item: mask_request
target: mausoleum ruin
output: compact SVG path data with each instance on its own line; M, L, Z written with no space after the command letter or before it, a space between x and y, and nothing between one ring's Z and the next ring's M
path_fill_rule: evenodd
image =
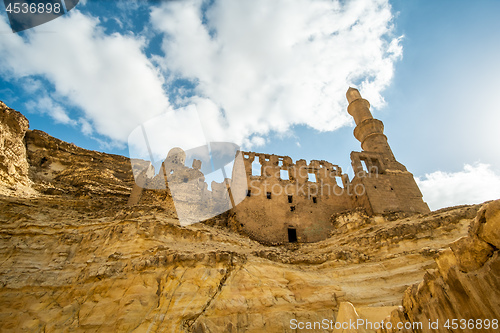
M225 176L222 183L212 182L209 190L202 170L202 161L194 159L191 166L186 166L186 153L180 148L172 149L162 164L162 170L156 174L151 165L134 171L136 183L128 204L136 204L146 199L145 191L162 191L172 198L179 218L188 223L198 222L230 210L240 230L255 240L269 244L280 244L292 242L316 242L327 238L333 229L332 215L362 209L369 215L374 215L395 212L410 213L426 213L430 211L411 173L396 160L385 135L383 123L371 115L369 102L361 97L357 89L349 88L347 92L348 111L355 121L354 137L361 142L362 152L351 152L351 162L354 172L352 180L342 171L341 167L326 161L312 160L309 164L304 160L299 160L294 163L290 157L235 150L231 179Z

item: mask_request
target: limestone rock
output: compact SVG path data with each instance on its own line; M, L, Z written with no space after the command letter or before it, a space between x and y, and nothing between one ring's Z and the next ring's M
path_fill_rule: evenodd
M450 245L451 248L455 255L458 260L458 264L461 270L465 272L474 271L482 267L486 261L490 258L493 253L494 248L487 243L481 240L477 237L468 237L464 236Z
M344 324L346 324L343 328L341 324L333 330L333 333L365 333L366 331L363 326L359 329L355 328L350 328L349 325L361 319L354 306L349 302L344 302L340 304L337 320L335 321Z
M500 257L499 250L496 246L492 246L500 241L498 234L498 218L500 214L500 199L485 205L479 211L471 226L469 235L458 240L450 245L452 249L443 252L437 259L438 269L427 272L423 281L408 288L403 299L403 311L392 314L390 321L395 322L423 323L423 327L418 330L387 330L383 332L450 332L445 326L447 320L450 325L452 319L456 319L460 327L461 323L473 321L473 328L482 332L498 332L498 326L491 325L492 321L500 319ZM442 324L436 329L429 328L428 321L434 322L438 321ZM478 320L483 321L487 319L491 323L487 326L477 327ZM462 327L460 331L466 331L469 327Z
M82 197L113 197L120 200L128 200L133 183L133 177L129 159L125 157L86 150L52 137L41 131L35 130L26 132L27 158L29 165L29 174L34 183L33 187L43 194L56 195L66 195Z
M484 206L480 211L477 216L471 229L471 233L476 233L479 237L496 248L500 248L500 201L496 200Z
M25 134L29 127L29 122L22 114L8 107L0 100L0 186L15 191L23 187L29 187L30 183L28 176L28 163L26 157L26 150L24 140Z
M126 206L126 202L107 197L91 197L84 199L63 194L41 196L28 200L12 197L0 197L0 256L4 259L0 268L0 331L43 330L50 332L65 330L137 331L214 332L234 331L247 332L292 332L290 321L315 322L336 319L341 302L351 302L361 316L384 308L377 320L381 320L400 303L402 294L408 286L421 281L426 271L437 268L432 256L421 252L422 247L439 251L456 238L464 236L478 206L465 207L420 217L409 217L384 223L378 218L359 223L353 220L357 227L318 243L301 245L272 247L257 243L221 225L197 224L182 228L167 209L157 206Z

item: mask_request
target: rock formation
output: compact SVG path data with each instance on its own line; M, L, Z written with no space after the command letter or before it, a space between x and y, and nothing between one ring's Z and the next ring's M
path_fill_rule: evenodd
M417 332L455 332L459 331L482 332L500 332L500 252L500 199L483 206L480 210L470 226L468 235L461 238L450 244L450 247L441 252L436 260L437 268L426 272L422 282L414 285L406 290L403 300L403 306L392 313L389 320L394 324L399 321L404 322L423 322L422 329ZM410 330L404 330L392 329L384 332L413 332ZM436 329L429 327L428 322L438 324Z
M26 149L24 143L24 137L29 125L28 120L20 113L8 107L0 100L0 182L3 186L3 191L17 191L30 186L30 180L28 177L28 164L26 156Z
M133 173L127 158L83 149L54 138L42 132L28 130L26 118L2 105L0 112L2 171L0 185L5 191L0 196L0 332L88 332L282 332L309 331L301 328L318 323L334 326L316 326L311 332L350 332L334 325L350 319L361 319L374 322L415 322L449 318L499 319L499 264L498 260L500 201L483 205L459 206L419 215L396 213L368 215L362 209L332 215L329 221L332 230L326 239L316 243L269 246L257 242L238 232L231 211L205 222L182 227L173 208L161 193L151 194L137 205L126 205L134 184ZM21 185L32 189L20 195L18 190ZM355 332L375 332L375 329L358 328ZM441 332L461 332L442 328Z

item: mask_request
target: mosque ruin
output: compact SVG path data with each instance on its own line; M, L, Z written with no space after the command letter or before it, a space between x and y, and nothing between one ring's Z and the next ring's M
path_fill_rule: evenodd
M191 167L186 166L186 152L179 148L172 148L157 175L152 166L145 164L143 169L134 171L136 182L129 201L131 206L147 199L147 191L164 191L173 199L178 218L186 224L202 221L229 210L233 212L239 229L253 239L267 244L300 243L316 242L328 238L333 227L331 220L333 214L363 209L369 216L393 212L414 213L426 213L430 211L412 175L405 166L396 160L385 135L383 122L372 117L369 102L361 97L357 89L349 88L347 92L348 111L355 121L354 137L361 142L362 152L351 152L351 161L355 176L351 181L340 167L329 162L313 160L308 164L302 159L294 163L290 157L235 150L231 179L225 176L222 183L212 182L209 190L202 169L202 160L193 159Z

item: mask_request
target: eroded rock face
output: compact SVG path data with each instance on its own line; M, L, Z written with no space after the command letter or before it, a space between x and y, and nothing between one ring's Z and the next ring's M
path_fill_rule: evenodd
M105 197L117 199L124 201L128 200L133 183L133 177L129 159L123 156L109 154L83 149L74 145L55 138L41 131L35 130L26 132L27 158L29 165L29 175L33 182L33 188L42 194L57 195L65 195L84 198L97 197Z
M106 332L120 331L227 332L294 332L290 323L293 318L299 322L335 320L342 302L350 302L363 313L375 307L382 313L399 305L405 288L421 280L427 270L436 268L435 255L452 241L466 234L478 206L461 207L418 217L401 218L389 222L383 217L372 218L354 214L343 219L343 225L352 227L324 241L312 244L273 247L260 244L225 228L203 224L181 227L171 211L162 206L146 205L130 207L106 197L72 198L66 195L44 195L30 200L0 197L0 255L2 262L0 269L0 328L1 332L20 330L54 332L66 330L81 332L92 330Z
M405 291L402 308L393 312L390 319L393 324L399 321L424 323L421 330L386 330L385 332L480 332L498 332L500 328L499 320L500 316L500 257L499 250L500 238L498 232L500 225L500 199L483 206L479 211L471 226L468 236L462 238L456 241L437 258L437 269L431 270L426 273L422 282L414 285ZM438 329L431 329L428 324L429 320L433 322L439 321ZM457 319L458 326L453 329L452 319ZM492 320L496 320L497 324L495 328ZM451 328L445 327L447 321ZM487 328L485 320L489 322Z
M22 114L8 107L0 100L0 186L13 191L21 189L30 185L30 181L28 177L28 165L24 138L25 134L29 127L29 122Z

